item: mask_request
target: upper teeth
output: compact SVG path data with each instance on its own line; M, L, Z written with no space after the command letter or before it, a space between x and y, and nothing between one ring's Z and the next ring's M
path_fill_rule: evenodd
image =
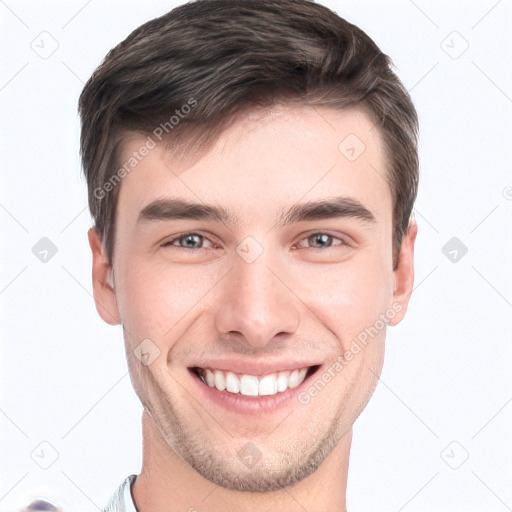
M227 371L207 369L199 369L199 375L202 381L206 383L209 387L214 387L220 391L226 391L237 394L239 393L248 396L256 396L273 395L279 392L282 392L289 388L294 388L304 381L308 368L296 369L292 371L286 371L260 376L248 375L244 374L242 375Z

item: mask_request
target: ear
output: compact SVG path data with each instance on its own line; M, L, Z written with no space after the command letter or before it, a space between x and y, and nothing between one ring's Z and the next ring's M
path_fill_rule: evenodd
M397 325L404 318L408 305L410 297L412 293L414 281L414 246L418 228L416 221L411 221L407 232L404 236L402 242L399 255L398 264L394 272L394 280L393 303L400 306L398 313L389 322L389 326Z
M111 325L117 325L121 323L121 319L119 313L114 289L113 274L113 270L109 263L99 234L95 228L91 228L88 232L88 237L89 243L92 253L92 278L93 292L96 308L99 315L105 322Z

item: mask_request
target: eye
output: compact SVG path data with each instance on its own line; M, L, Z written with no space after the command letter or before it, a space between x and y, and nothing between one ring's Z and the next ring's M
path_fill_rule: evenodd
M199 249L206 248L202 246L207 239L207 238L197 233L186 233L181 235L162 244L161 247L166 247L173 246L179 249ZM207 241L213 246L211 242Z
M293 249L300 248L304 248L304 241L309 245L305 248L322 249L328 249L334 246L341 246L349 244L342 239L326 233L318 232L312 234L304 239L298 244L296 244L292 247ZM334 243L334 241L338 241L340 243Z

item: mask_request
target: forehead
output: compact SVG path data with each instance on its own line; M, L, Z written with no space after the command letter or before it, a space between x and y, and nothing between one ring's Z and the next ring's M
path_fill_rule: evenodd
M289 206L302 200L306 201L341 195L355 197L367 205L376 217L389 214L391 210L391 194L387 180L386 163L381 135L368 116L360 110L341 111L325 108L278 106L274 108L248 112L222 133L208 152L197 159L176 158L171 149L149 142L148 136L132 133L126 135L120 151L121 164L136 157L137 162L122 181L118 201L118 214L126 219L133 218L151 201L169 196L183 198L191 201L225 206L240 218L247 216L262 218L279 207ZM148 151L140 151L145 146L152 146Z

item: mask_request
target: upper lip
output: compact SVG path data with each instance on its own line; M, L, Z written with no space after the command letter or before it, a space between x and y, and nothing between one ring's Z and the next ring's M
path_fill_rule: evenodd
M302 368L320 365L322 363L302 360L288 360L280 362L275 362L271 363L267 361L243 361L239 359L214 359L210 360L204 360L190 367L193 368L208 368L214 370L219 370L241 374L253 375L257 376L262 375L266 375L283 371L289 371Z

